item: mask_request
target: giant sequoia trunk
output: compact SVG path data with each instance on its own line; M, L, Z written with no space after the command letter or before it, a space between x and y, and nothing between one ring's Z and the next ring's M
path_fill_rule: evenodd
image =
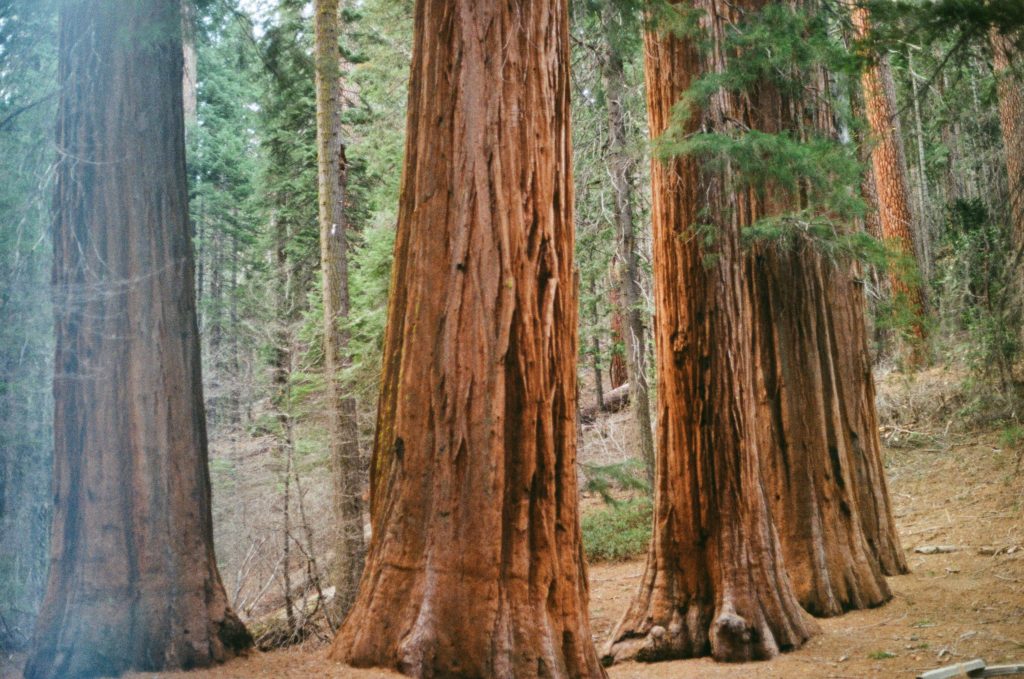
M205 424L202 399L183 140L181 16L179 4L160 0L71 0L62 7L60 26L60 99L56 140L61 156L56 179L54 253L56 306L54 518L49 581L25 675L30 679L115 675L130 668L149 671L202 666L221 661L252 641L229 606L214 560Z
M609 659L634 655L646 661L711 654L721 660L764 659L801 645L815 629L799 605L785 569L761 469L762 444L757 434L757 377L751 329L754 307L740 231L756 208L748 194L729 191L731 169L699 171L692 158L652 163L653 234L659 398L658 445L653 538L641 587L604 651ZM647 32L645 56L650 134L659 136L671 123L673 107L694 76L714 66L689 43L668 33ZM723 131L730 115L743 112L739 96L723 94L690 123ZM701 24L709 35L719 35L724 21L735 20L734 11L719 0L700 0ZM702 211L715 225L714 264L708 267L707 252L691 228Z
M837 615L848 609L876 606L892 597L882 574L906 571L892 519L881 460L871 367L866 341L863 294L851 264L833 261L819 253L812 243L796 239L788 247L756 246L751 260L753 285L758 299L754 325L759 373L763 379L760 388L758 427L763 449L763 468L789 574L803 607L816 615ZM795 101L769 86L758 87L742 120L755 130L836 138L826 72L818 67L803 77L805 100ZM781 190L768 191L756 209L763 215L806 207L799 198ZM814 2L797 4L804 11L814 11ZM861 505L865 503L867 514L861 519Z
M924 317L925 301L922 283L916 276L922 270L920 248L915 245L906 162L891 72L887 59L883 55L865 69L861 78L864 96L864 105L872 135L871 159L879 208L879 221L882 236L889 244L914 265L908 273L905 266L892 268L890 278L892 296L900 303L905 305L914 318L910 330L919 342L925 338ZM854 25L861 36L868 34L870 22L866 8L856 7L852 14ZM924 358L921 347L911 347L906 356L910 363L919 363Z
M659 365L659 459L654 538L640 591L610 640L606 655L651 660L709 653L722 660L763 658L800 644L812 629L793 607L797 599L809 612L824 615L881 604L891 596L882 573L905 569L895 534L883 475L865 333L863 296L849 265L835 264L797 237L788 247L756 245L749 251L740 247L740 231L763 217L806 206L780 186L761 191L728 189L741 179L732 169L695 171L693 160L679 159L668 165L654 164L655 262ZM767 81L742 94L719 92L691 124L717 132L832 133L831 112L822 103L829 98L808 93L808 101L793 101ZM653 136L667 128L670 109L692 75L726 67L735 56L719 43L701 60L677 39L649 34L647 56L649 111ZM740 7L710 0L699 5L708 34L716 37L737 11L759 9L761 2L749 2ZM713 221L716 243L705 253L689 228L700 214ZM804 91L825 94L826 78L820 71L803 78ZM707 253L715 256L710 269L705 262Z
M1013 38L996 33L994 29L991 37L994 67L997 78L997 90L999 105L999 111L1009 183L1011 215L1013 221L1012 240L1018 259L1024 249L1024 81L1011 70L1015 47Z
M576 421L577 290L573 272L573 205L569 120L567 8L562 0L421 0L417 1L406 154L371 485L372 540L357 600L330 653L352 665L392 667L412 676L513 677L603 677L593 646L587 616L587 588L578 521L575 457Z
M323 286L325 379L328 403L329 440L333 490L335 533L333 543L335 554L332 578L335 589L334 607L340 618L348 611L355 596L365 557L362 510L360 457L355 399L345 395L341 381L341 370L347 363L348 330L341 326L348 317L349 303L347 263L347 220L345 212L346 175L347 171L341 125L342 97L339 48L340 12L338 0L318 0L315 4L315 53L318 161L318 188L321 262Z
M863 294L846 266L834 266L807 244L797 244L793 250L765 250L752 261L758 300L755 331L761 377L759 431L763 446L763 470L788 572L802 606L814 615L833 616L848 610L877 606L892 597L883 575L906 572L892 518L882 465L870 362L867 350Z

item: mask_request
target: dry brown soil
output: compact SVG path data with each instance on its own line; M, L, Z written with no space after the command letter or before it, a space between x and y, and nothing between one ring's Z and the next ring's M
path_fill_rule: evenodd
M925 669L979 657L991 664L1024 660L1024 473L1015 474L1017 451L1004 449L996 433L977 438L965 435L929 437L905 432L899 438L906 447L888 450L888 469L898 523L913 573L890 580L896 598L881 608L820 621L822 632L801 649L765 663L724 665L701 659L647 665L627 663L609 669L612 678L818 677L911 677ZM188 673L132 674L132 679L183 677L190 679L219 679L396 676L376 671L358 671L326 661L323 647L290 649L243 658L212 670ZM643 567L641 560L616 564L594 564L590 569L592 595L591 608L595 638L602 641L627 604ZM953 553L917 554L915 548L941 545L956 548ZM3 679L14 676L9 667Z

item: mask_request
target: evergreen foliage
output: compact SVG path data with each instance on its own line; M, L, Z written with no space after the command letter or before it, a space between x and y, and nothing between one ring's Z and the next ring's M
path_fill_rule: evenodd
M51 169L57 155L52 139L56 100L56 5L50 0L29 3L0 0L0 193L0 649L26 644L45 584L51 502L50 487L52 444L52 400L51 387L53 336L49 288L51 252L49 217Z

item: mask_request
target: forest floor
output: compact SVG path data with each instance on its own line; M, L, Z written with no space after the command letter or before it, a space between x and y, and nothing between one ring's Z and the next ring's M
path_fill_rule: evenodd
M912 573L889 579L895 598L883 607L819 621L821 632L800 649L767 662L748 664L718 664L704 658L655 664L624 663L608 669L611 679L783 677L813 678L911 677L926 669L982 657L989 664L1024 662L1024 471L1017 472L1019 451L1007 445L1000 431L950 433L949 423L903 419L919 404L922 410L936 408L936 401L916 389L908 393L920 403L909 403L880 381L880 411L885 422L887 406L903 414L900 423L883 426L887 466L896 519ZM144 673L128 675L131 679L251 679L350 678L398 676L380 671L359 671L328 661L323 646L255 653L211 670L182 673ZM596 642L602 643L633 595L644 566L642 559L619 563L590 565L592 627ZM926 555L914 550L935 546L950 547L955 551ZM19 676L8 658L8 671L0 671L2 679Z

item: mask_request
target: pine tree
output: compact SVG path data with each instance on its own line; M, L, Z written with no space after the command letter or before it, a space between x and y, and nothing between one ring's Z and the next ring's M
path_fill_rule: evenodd
M347 164L341 126L342 101L341 56L338 46L341 18L338 0L317 0L314 11L317 114L318 175L321 264L323 282L325 381L327 388L331 467L334 486L334 520L336 524L334 584L335 588L334 606L340 618L346 614L355 596L365 557L361 492L361 461L359 447L359 433L355 399L345 393L340 371L351 363L347 354L349 333L344 326L348 319L350 304L348 277L348 218L346 214Z
M878 218L882 236L910 265L893 266L890 270L890 285L895 307L905 307L909 314L912 345L904 350L904 358L911 366L925 360L923 342L926 335L924 322L925 306L925 294L920 276L924 270L915 237L906 161L891 69L885 55L877 55L874 61L867 65L862 75L862 84L865 110L872 134L871 159L879 212ZM859 36L866 37L870 30L870 19L866 7L855 7L852 13L853 23Z

